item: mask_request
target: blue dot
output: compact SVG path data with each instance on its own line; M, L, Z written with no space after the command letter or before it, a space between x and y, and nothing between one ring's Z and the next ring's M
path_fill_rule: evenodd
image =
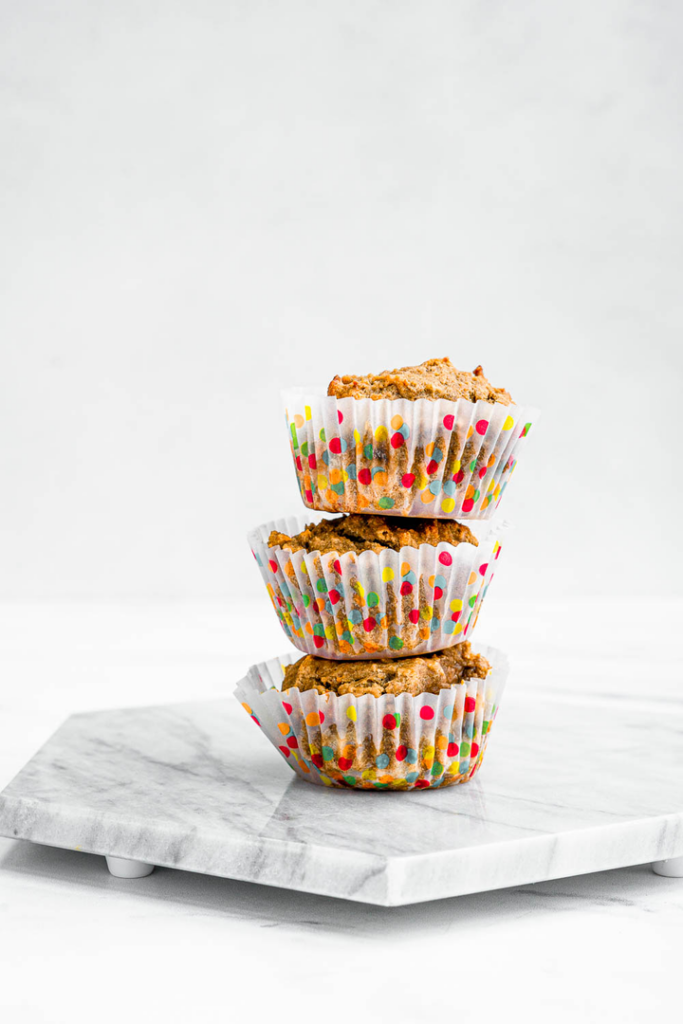
M410 429L407 424L404 423L401 427L398 432L407 440L410 436Z
M348 617L351 622L356 625L361 623L363 617L361 612L357 609L352 609L349 613Z
M443 715L447 720L451 720L453 715L454 705L447 705L443 710ZM452 742L450 739L449 737L449 741Z
M469 758L467 758L465 764L461 763L459 767L459 774L464 775L469 771Z
M443 459L443 453L440 448L435 448L432 454L432 459L438 463Z
M263 564L258 554L255 554L255 559L259 567L263 567Z
M325 465L329 465L329 454L327 450L325 450L322 455L322 461L323 461Z
M431 619L430 628L431 632L435 632L439 629L440 625L440 620L435 616Z
M412 748L408 748L405 759L408 764L415 764L417 761L417 751Z
M418 780L419 772L412 772L405 775L406 782L411 783L411 784Z
M357 468L355 464L351 464L346 467L346 470L350 479L355 480L357 476Z
M443 632L449 635L453 634L456 625L453 621L449 619L444 622L443 628Z
M406 582L414 585L417 580L416 574L411 570L402 578L403 582Z
M438 495L441 490L442 485L440 480L433 480L429 485L429 491L434 495Z
M451 480L444 483L443 490L446 495L451 496L455 494L456 490L456 486L455 481Z
M471 739L474 734L474 725L470 723L465 726L464 731L466 736Z
M387 768L389 764L390 759L388 755L384 754L379 754L376 759L376 766L381 769Z
M442 575L436 575L434 581L435 587L441 587L443 590L447 585L446 578Z

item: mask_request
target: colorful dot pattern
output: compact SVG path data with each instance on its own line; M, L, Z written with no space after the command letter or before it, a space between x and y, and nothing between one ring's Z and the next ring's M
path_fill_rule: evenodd
M501 499L518 460L519 451L539 413L528 407L468 402L340 399L302 396L298 391L285 392L286 414L291 447L301 498L307 507L334 512L349 511L467 519L491 518Z
M279 692L284 669L278 661L253 667L245 680L237 687L237 695L249 715L256 721L291 768L308 781L327 786L360 789L424 789L463 783L471 779L481 765L507 674L503 656L484 649L494 667L486 680L473 679L441 691L438 695L363 697L324 695L295 689Z
M501 530L491 530L476 548L472 545L427 545L395 551L352 553L293 552L266 546L272 529L291 535L305 528L306 518L268 522L249 535L250 545L284 634L300 651L324 657L344 659L375 657L397 657L439 650L470 638L501 554Z

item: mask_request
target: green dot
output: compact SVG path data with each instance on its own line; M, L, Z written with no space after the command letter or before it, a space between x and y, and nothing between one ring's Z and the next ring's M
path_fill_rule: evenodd
M401 714L395 711L394 715L396 722L397 728L400 724L401 720Z
M476 457L471 463L469 468L470 472L474 472L476 468L477 462Z
M368 607L373 607L379 605L379 597L377 593L373 592L369 592L367 595L366 602Z
M479 500L480 496L480 492L479 490L475 490L474 494L473 499L475 502Z
M388 788L388 783L384 783L374 782L373 784L375 788L380 788L384 789Z
M432 767L431 772L432 777L437 777L442 774L444 770L444 766L438 762L435 762Z
M372 444L366 444L363 449L364 457L369 460L373 458L373 449Z
M325 635L324 628L322 624L315 624L313 627L314 634L321 637Z
M334 752L332 747L326 746L322 746L322 756L324 761L331 761L334 756Z
M491 723L490 721L484 721L483 724L482 729L482 733L485 734L489 731Z
M316 583L316 589L322 593L327 593L328 589L327 585L324 579L318 579Z
M299 447L296 430L296 426L293 422L290 426L292 437L293 442L293 446L296 450Z
M319 436L320 440L325 441L326 441L326 437L325 430L323 427L319 432Z
M465 742L461 744L460 750L460 754L461 758L465 758L469 756L471 748L469 743Z
M310 604L311 600L309 596L305 594L303 596L303 601L304 607L308 607Z
M304 442L301 446L301 455L307 457L308 455L308 442Z
M343 639L352 646L354 642L353 634L349 630L345 630L342 635L342 639Z
M343 781L347 784L353 786L357 785L357 780L354 776L346 775L343 777Z
M388 509L393 507L395 503L393 498L386 496L382 496L377 503L380 508Z
M469 600L469 604L470 608L474 608L478 595L472 595Z
M405 645L402 639L396 636L390 637L389 644L390 648L395 650L399 650Z

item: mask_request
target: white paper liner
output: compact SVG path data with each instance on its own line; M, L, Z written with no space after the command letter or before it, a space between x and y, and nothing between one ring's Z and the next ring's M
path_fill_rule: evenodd
M311 516L277 519L259 526L247 536L285 636L301 651L326 658L346 660L399 657L433 652L470 639L499 558L506 523L471 523L480 545L440 543L437 547L429 544L380 552L345 553L293 552L278 546L270 548L267 543L272 529L290 536L300 533L311 520Z
M435 694L364 696L319 694L313 689L302 693L296 688L280 692L285 667L298 659L293 653L250 667L247 676L236 685L235 696L288 764L303 779L321 785L362 789L400 789L433 788L469 781L481 765L508 673L508 659L501 650L483 645L478 649L493 665L487 679L471 679Z
M305 506L325 511L379 513L464 519L489 518L497 508L514 469L524 440L540 412L533 407L485 402L335 398L299 387L283 391L291 448L301 496Z

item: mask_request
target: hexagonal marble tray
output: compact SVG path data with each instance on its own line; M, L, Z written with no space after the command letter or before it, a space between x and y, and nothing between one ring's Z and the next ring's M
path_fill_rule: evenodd
M0 795L0 835L107 856L112 870L125 874L145 874L145 865L159 865L383 905L400 905L653 861L663 873L676 873L683 864L683 712L678 702L647 707L636 693L609 697L527 694L513 684L508 690L491 736L485 764L473 782L443 790L402 792L327 790L297 779L233 699L81 714L70 717Z

